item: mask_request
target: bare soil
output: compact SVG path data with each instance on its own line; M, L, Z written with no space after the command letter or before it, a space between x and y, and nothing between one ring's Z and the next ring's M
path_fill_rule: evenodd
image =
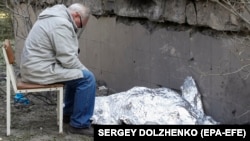
M57 124L56 111L56 95L52 93L45 93L27 94L26 97L30 100L30 104L26 105L18 104L14 103L14 99L15 93L12 94L11 111L11 135L6 137L6 98L5 93L6 89L5 82L1 78L0 85L0 141L93 141L93 137L88 137L83 135L79 135L68 133L67 128L68 130L68 125L64 123L64 133L59 135L59 128Z

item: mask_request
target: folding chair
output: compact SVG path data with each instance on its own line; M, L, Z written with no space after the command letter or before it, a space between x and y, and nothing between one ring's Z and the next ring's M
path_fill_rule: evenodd
M7 130L6 133L8 137L10 135L11 119L11 107L10 103L11 99L11 92L10 85L12 84L13 89L15 93L23 93L36 92L53 91L57 91L57 123L59 126L59 133L63 133L63 86L65 85L61 84L42 85L30 83L25 83L20 80L20 78L15 75L13 66L15 62L15 58L13 50L10 43L10 40L6 39L3 43L2 49L4 57L6 64L6 110L7 114L6 117L7 123L6 121L7 126Z

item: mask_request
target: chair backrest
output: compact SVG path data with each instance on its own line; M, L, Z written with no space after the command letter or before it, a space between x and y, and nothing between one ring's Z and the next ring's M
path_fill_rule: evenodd
M3 48L4 47L5 48L7 56L9 63L10 64L14 64L15 62L15 56L13 50L11 46L10 40L6 39L4 42Z
M14 72L13 65L15 62L15 55L11 46L10 40L6 39L4 40L6 41L4 41L2 49L4 57L6 64L6 76L10 78L13 88L16 93L17 90L16 81L16 77Z

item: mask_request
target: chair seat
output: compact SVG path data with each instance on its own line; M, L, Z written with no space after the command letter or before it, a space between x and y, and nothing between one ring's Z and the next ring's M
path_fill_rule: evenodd
M21 90L26 89L30 89L45 88L52 88L63 87L64 85L65 84L58 83L45 85L30 83L22 82L19 78L17 81L17 89Z

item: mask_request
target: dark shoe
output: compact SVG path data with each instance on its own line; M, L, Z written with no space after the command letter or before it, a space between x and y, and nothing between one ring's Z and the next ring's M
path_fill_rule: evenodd
M63 118L63 123L67 123L66 124L70 122L70 116L68 115L64 115Z
M84 135L92 137L94 136L94 131L93 127L90 126L89 128L77 128L70 126L69 128L69 132L73 134L77 134Z

